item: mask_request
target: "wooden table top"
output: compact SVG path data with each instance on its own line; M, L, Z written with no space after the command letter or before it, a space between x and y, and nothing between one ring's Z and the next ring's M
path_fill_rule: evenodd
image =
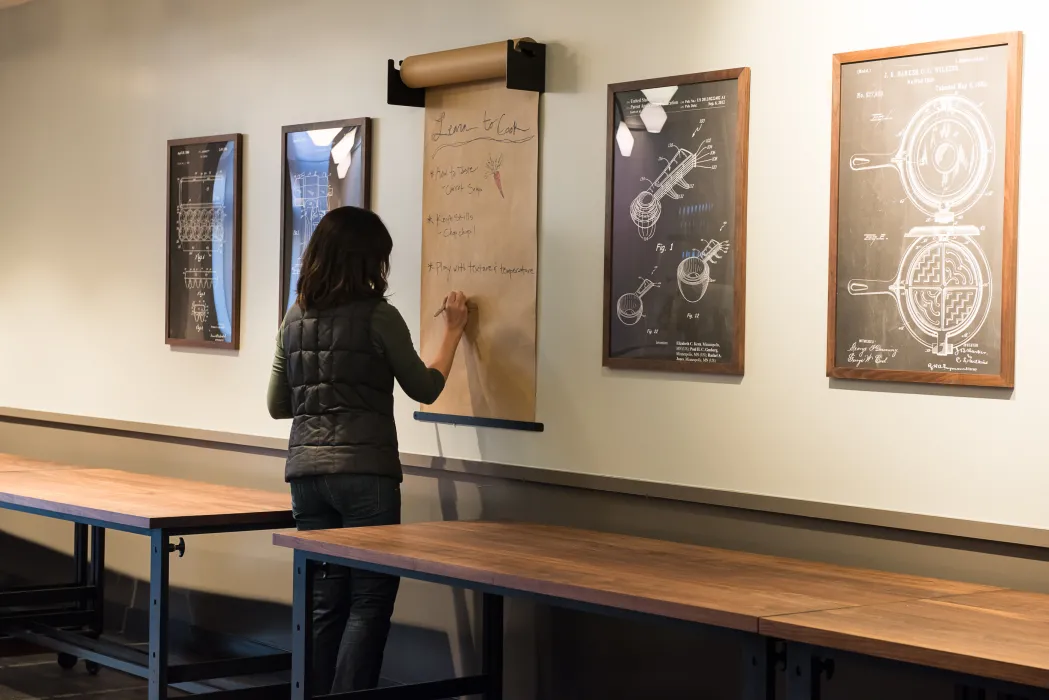
M105 469L16 471L0 473L0 508L9 505L26 507L68 516L95 520L113 526L125 526L140 529L225 527L271 525L274 529L293 526L289 494L217 485L171 478Z
M29 459L15 455L5 454L0 453L0 473L28 471L77 469L82 468L77 466L45 461Z
M338 558L394 568L409 576L413 572L524 592L753 632L757 632L760 617L988 591L990 587L867 570L641 538L524 523L440 522L380 527L274 534L274 544Z
M761 620L760 632L782 639L842 650L1036 687L1049 688L1049 595L1003 590L981 594L806 613Z

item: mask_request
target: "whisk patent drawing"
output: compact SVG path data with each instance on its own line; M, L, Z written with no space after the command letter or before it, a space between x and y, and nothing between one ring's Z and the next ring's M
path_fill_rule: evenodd
M702 251L693 250L687 253L679 265L677 271L678 288L683 298L690 303L697 303L704 297L710 284L713 280L710 274L710 265L714 264L726 254L730 243L713 240L709 240Z
M683 180L694 168L717 169L717 160L716 151L710 138L704 140L694 152L680 148L672 143L667 146L676 151L672 158L659 157L666 165L661 173L655 180L641 179L650 183L649 187L637 195L630 206L630 215L642 240L647 241L653 237L662 209L661 201L665 195L676 201L684 196L675 188L691 189L695 186Z

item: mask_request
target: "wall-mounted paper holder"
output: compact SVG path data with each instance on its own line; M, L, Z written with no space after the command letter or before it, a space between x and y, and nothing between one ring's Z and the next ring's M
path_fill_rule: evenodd
M507 89L545 93L546 63L546 44L522 40L518 42L515 49L515 40L506 40L505 76ZM388 59L388 70L387 101L390 105L425 107L425 87L408 87L403 81L397 62L393 59Z

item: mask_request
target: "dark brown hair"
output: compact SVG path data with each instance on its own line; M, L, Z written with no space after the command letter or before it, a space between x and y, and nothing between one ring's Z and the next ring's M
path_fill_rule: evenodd
M296 301L303 310L313 310L333 307L354 301L384 297L388 289L389 260L393 244L391 235L379 217L370 211L350 205L330 210L319 222L303 254Z

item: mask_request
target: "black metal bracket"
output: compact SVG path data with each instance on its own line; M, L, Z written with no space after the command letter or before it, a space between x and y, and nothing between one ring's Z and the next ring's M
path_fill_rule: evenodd
M783 641L776 639L769 639L769 664L772 669L777 672L785 672L788 665L786 645Z
M507 45L507 72L506 87L511 89L541 93L545 92L546 82L546 45L541 43L520 41L515 49L514 41L508 40Z
M832 680L835 672L835 663L833 659L824 659L813 655L811 662L812 664L811 668L812 698L815 700L822 698L822 683L823 679Z
M402 81L398 64L394 59L389 59L387 75L387 103L391 105L414 107L420 108L425 107L425 88L409 88Z
M546 86L546 44L524 41L519 42L515 48L514 40L507 40L506 87L510 89L543 93ZM389 58L387 76L387 103L393 105L425 108L425 88L411 88L405 85L400 77L399 62Z
M169 543L167 546L169 553L173 553L177 551L180 559L184 556L186 550L186 546L185 541L183 537L179 537L177 545Z

